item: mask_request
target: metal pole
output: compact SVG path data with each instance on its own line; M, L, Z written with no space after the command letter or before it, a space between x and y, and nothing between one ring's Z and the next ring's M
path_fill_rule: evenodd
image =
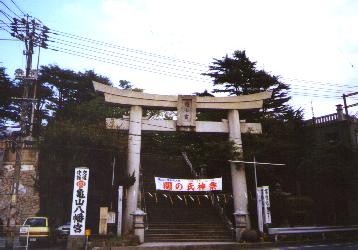
M343 96L344 105L346 116L348 116L348 109L347 105L346 96L344 93Z
M256 164L255 155L254 157L253 164L254 168L255 182L255 192L257 192L257 175L256 168Z
M21 167L21 162L22 142L21 138L20 136L20 141L13 140L13 142L11 142L15 144L15 152L16 156L14 170L14 175L11 193L11 197L9 209L9 214L7 224L8 226L12 226L16 225L16 218L15 221L11 221L11 219L14 215L14 219L16 217L17 207L16 208L17 200L19 183Z
M111 189L113 193L114 179L115 163L115 157L113 158L112 171L112 184L111 182L112 186L111 184L112 189ZM112 211L113 207L113 196L112 196L110 204L110 211Z
M262 211L262 201L261 196L262 194L258 192L261 192L261 188L260 190L258 190L257 183L257 177L256 162L255 155L254 157L253 164L254 168L255 182L255 191L257 207L257 216L258 230L261 232L263 232L263 228Z
M255 189L256 193L257 205L258 225L258 229L261 231L263 231L263 225L262 206L262 199L261 195L258 194L258 188L259 190L259 192L262 192L262 188L259 188L257 186L257 173L256 168L257 164L260 165L280 166L284 166L287 164L269 163L256 162L256 159L254 155L254 159L253 162L244 161L240 160L231 160L228 162L235 163L240 163L249 164L253 164L254 168Z
M262 201L262 187L258 187L257 190L256 194L257 200L257 210L258 226L258 230L261 232L263 232L263 224Z

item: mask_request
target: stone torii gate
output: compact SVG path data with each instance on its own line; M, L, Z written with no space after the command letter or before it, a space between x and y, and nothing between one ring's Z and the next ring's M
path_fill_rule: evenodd
M96 82L92 82L96 91L104 93L105 101L122 106L130 106L130 115L121 119L106 118L107 129L129 130L128 141L128 163L127 170L129 174L134 172L137 181L127 190L126 205L124 213L124 233L129 232L132 228L133 219L131 215L137 208L139 193L139 179L140 163L141 141L141 131L185 131L202 132L229 133L229 139L233 141L241 159L243 153L241 133L251 133L258 134L262 132L261 123L248 123L239 120L239 110L254 109L262 108L263 100L271 97L271 92L264 92L248 95L224 97L172 96L174 95L159 95L123 90ZM237 228L236 233L239 239L241 232L244 228L238 228L239 220L246 228L250 228L250 223L248 213L248 203L246 179L244 165L231 162L231 169L233 197ZM143 108L151 109L170 110L178 110L177 120L150 120L142 117L142 112ZM228 110L228 119L221 122L201 121L196 121L196 112L207 109Z

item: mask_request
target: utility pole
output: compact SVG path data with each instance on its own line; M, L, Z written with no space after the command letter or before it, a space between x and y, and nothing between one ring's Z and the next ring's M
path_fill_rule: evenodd
M33 18L30 21L30 16L26 15L25 17L20 19L14 18L11 24L12 36L24 42L25 46L23 53L26 57L26 65L25 72L21 69L17 69L15 72L15 78L23 82L23 94L22 98L13 98L20 101L20 130L21 134L19 137L12 140L12 147L15 151L16 157L14 169L14 175L11 193L11 197L9 209L8 226L16 225L17 221L17 214L19 213L18 204L18 195L20 182L21 164L22 150L25 142L24 138L29 135L31 140L33 135L33 124L33 117L34 107L36 100L35 98L30 98L29 92L32 85L35 92L36 90L34 84L37 79L37 71L32 69L32 58L34 51L34 47L48 48L46 42L48 39L48 34L49 29ZM34 97L37 95L34 91Z
M48 35L49 29L40 22L33 18L30 21L30 16L26 14L25 18L18 19L14 18L11 24L12 36L24 42L25 46L23 53L26 57L26 65L25 72L21 69L17 69L15 72L15 78L22 80L23 84L23 96L21 102L21 111L20 124L22 136L26 136L28 135L33 136L33 125L34 119L33 117L36 93L35 82L37 80L38 74L37 70L32 70L32 59L34 52L34 47L47 48L46 42L48 39ZM29 93L31 85L33 87L34 95L33 93L34 98L31 98Z
M343 98L345 111L347 117L349 116L348 111L348 109L349 107L358 106L358 103L353 104L349 105L347 105L347 100L346 98L351 96L358 95L358 92L353 92L355 93L343 94Z
M8 226L12 226L16 225L16 216L18 211L16 206L17 202L17 198L18 194L20 181L21 163L21 157L22 147L23 145L21 137L20 137L18 141L15 137L11 142L11 146L13 151L14 149L16 156L16 157L14 169L14 174L13 183L11 191L11 197L9 210L9 214L8 218L7 223Z

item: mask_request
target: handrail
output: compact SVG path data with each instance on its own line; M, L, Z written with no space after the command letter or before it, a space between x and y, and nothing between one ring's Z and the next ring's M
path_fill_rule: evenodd
M228 217L226 215L223 207L221 207L217 200L215 198L213 194L210 194L213 207L216 209L224 224L232 233L233 240L235 238L234 231L234 227L232 223ZM182 151L181 153L187 164L190 167L191 173L195 178L199 177L199 174L194 170L193 166L188 157L186 153L187 152Z
M198 173L196 173L196 172L193 167L193 166L188 157L186 153L187 152L182 151L181 153L186 163L189 167L192 175L196 178L198 177Z
M214 194L210 194L213 207L216 209L225 225L232 233L232 237L234 240L235 236L235 228L230 220L226 215L223 207L219 204L217 200L215 199Z

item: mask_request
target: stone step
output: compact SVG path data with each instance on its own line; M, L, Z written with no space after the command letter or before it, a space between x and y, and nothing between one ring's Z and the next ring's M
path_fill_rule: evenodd
M216 237L211 235L211 236L203 238L201 237L191 237L193 236L185 237L179 237L175 236L167 237L156 237L145 236L145 241L148 242L231 242L234 240L230 237Z
M207 235L211 236L220 237L228 237L228 232L224 231L217 231L213 230L201 231L200 232L196 231L176 231L166 232L162 230L163 231L154 231L150 230L145 233L148 236L157 236L159 237L164 236L166 237L172 235L177 235L178 237L189 236L187 235L191 236L206 237Z
M213 238L220 239L230 239L232 238L228 236L223 234L224 235L214 234L216 235L210 234L146 234L146 237L149 238L158 238L162 239L171 238L185 239L190 238L195 238L200 239L198 238L205 239L209 239Z
M188 223L171 223L165 222L167 223L150 223L149 226L151 228L165 228L170 229L175 228L173 229L180 228L184 229L187 228L203 228L201 229L210 228L225 228L225 226L221 224L210 224Z

